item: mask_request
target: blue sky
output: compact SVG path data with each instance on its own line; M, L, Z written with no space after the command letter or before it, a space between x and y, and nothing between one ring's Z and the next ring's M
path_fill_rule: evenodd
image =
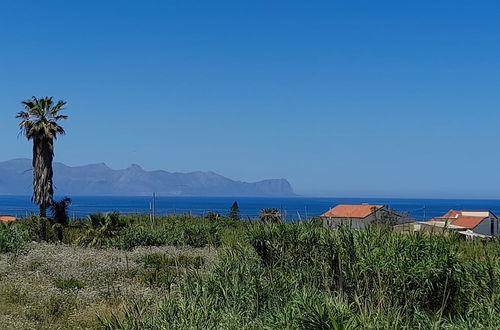
M67 112L71 118L64 124L68 134L56 143L56 159L72 166L103 161L113 168L124 168L135 162L148 170L159 169L178 171L211 170L234 179L252 181L267 178L287 178L300 195L361 197L433 197L500 198L500 2L496 1L166 1L6 1L0 3L0 160L31 156L30 144L17 136L17 121L14 116L21 108L19 102L31 96L51 95L68 101Z

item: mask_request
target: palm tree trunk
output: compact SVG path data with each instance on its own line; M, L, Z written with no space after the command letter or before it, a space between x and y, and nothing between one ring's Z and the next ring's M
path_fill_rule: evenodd
M63 230L62 226L58 226L56 231L57 235L57 237L58 241L62 243L63 241Z
M47 206L51 204L53 195L53 186L52 179L53 173L52 169L53 151L53 139L33 139L33 201L39 205L40 217L40 233L39 231L40 240L45 241L47 240L47 217L46 219Z
M40 224L39 229L39 237L40 241L47 241L47 227L46 210L46 206L44 205L40 205L39 208L40 216L39 220Z
M40 205L39 208L40 217L46 218L46 211L47 209L45 205Z

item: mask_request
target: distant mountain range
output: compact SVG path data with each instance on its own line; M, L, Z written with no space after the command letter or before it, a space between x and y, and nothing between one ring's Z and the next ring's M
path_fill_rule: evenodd
M54 163L54 182L55 194L72 196L79 195L107 195L136 196L149 195L155 192L159 195L172 196L266 196L295 196L294 192L289 182L285 179L270 179L251 183L232 180L213 172L172 173L163 170L145 171L137 164L121 170L113 170L103 163L72 167L59 163ZM0 195L30 195L32 191L32 167L30 159L14 159L0 163Z

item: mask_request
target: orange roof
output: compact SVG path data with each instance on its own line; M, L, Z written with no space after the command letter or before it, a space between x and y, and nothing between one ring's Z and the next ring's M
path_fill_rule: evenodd
M375 211L380 209L384 207L383 205L373 205L363 203L365 204L340 204L322 214L321 217L342 217L361 218L365 218L371 214Z
M6 215L0 215L0 221L15 221L16 219L17 218L12 216Z
M466 216L462 215L462 211L455 210L451 209L444 216L431 219L428 221L448 221L449 224L462 227L469 229L473 229L474 228L485 219L489 216L472 216L468 215Z
M475 216L460 216L456 219L452 220L451 224L459 226L470 229L474 228L485 219L489 217Z
M451 209L452 210L450 210L442 217L445 218L455 218L460 215L461 215L461 211L459 211Z

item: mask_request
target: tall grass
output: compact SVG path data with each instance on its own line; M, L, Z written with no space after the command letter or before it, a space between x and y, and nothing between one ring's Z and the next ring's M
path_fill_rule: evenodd
M395 234L390 227L369 227L363 230L352 230L347 228L329 229L307 222L296 223L238 222L221 217L201 218L184 215L158 217L154 222L146 215L108 216L100 215L70 223L64 233L65 243L132 250L136 247L167 245L216 248L219 261L207 267L202 260L185 255L179 257L151 254L140 260L143 270L127 273L131 280L164 290L165 294L159 305L142 305L137 301L131 301L129 306L110 317L101 317L102 326L111 329L177 328L212 329L255 329L268 328L301 329L329 329L500 328L500 291L498 281L500 274L500 241L495 240L485 243L463 241L456 235ZM38 232L30 227L37 222L33 217L14 224L0 224L0 252L21 252ZM71 277L63 277L60 287L71 287L76 285ZM71 293L78 295L84 288Z
M216 266L209 273L200 273L194 270L182 277L177 291L173 292L156 312L144 314L131 320L120 319L120 323L104 322L110 328L165 328L254 329L258 328L329 329L439 328L484 327L496 328L500 326L499 308L497 302L500 293L496 281L499 271L497 248L489 248L488 257L471 258L463 252L469 248L483 254L482 243L461 242L457 236L400 235L384 227L374 227L357 231L344 228L329 230L310 224L255 224L251 225L247 236L251 246L233 247L225 250Z

